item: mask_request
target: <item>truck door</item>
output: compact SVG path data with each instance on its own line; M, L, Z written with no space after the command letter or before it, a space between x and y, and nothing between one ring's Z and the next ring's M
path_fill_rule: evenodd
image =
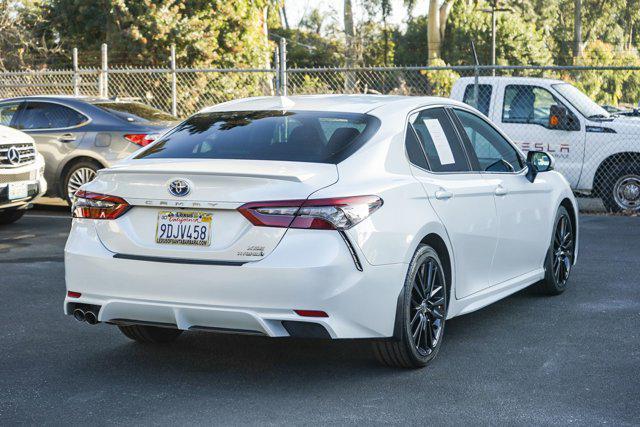
M545 151L553 155L556 160L556 170L562 173L569 182L572 188L576 188L579 181L584 157L585 125L580 121L579 116L569 104L563 102L548 89L535 84L519 83L515 84L503 80L500 87L501 96L495 97L495 103L492 113L494 122L499 123L500 127L525 153L532 150ZM551 127L550 123L551 109L553 105L564 107L567 112L567 119L576 126Z

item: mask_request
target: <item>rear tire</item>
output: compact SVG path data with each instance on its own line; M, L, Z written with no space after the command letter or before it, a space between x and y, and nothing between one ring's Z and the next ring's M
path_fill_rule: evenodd
M379 362L386 366L406 368L420 368L425 366L435 358L441 346L443 337L447 311L447 287L443 268L437 252L431 247L427 245L420 245L416 251L410 264L403 289L399 306L398 321L396 326L398 337L384 341L377 341L373 343L374 353Z
M119 324L118 328L127 338L142 343L153 343L153 344L174 342L179 337L183 330L175 329L141 325L134 325L120 326Z
M545 259L545 279L539 283L539 287L542 292L548 295L559 295L565 291L569 277L573 264L575 249L575 234L570 217L566 209L562 206L560 206L556 215L553 232L552 240Z
M94 179L98 170L102 169L102 166L95 162L87 160L82 160L72 165L64 174L63 185L61 189L61 197L65 199L69 205L71 205L73 196L80 186Z
M25 209L9 209L0 212L0 225L7 225L17 221L25 214Z

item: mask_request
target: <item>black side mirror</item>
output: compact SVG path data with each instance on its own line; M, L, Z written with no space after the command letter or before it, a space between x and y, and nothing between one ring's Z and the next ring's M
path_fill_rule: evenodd
M555 161L551 155L545 152L541 151L529 151L527 155L527 159L526 164L528 168L526 176L530 182L534 182L535 178L538 173L545 172L549 171L554 169L554 165Z
M580 130L580 126L578 121L576 117L562 105L550 105L550 112L548 126L550 129L565 130Z

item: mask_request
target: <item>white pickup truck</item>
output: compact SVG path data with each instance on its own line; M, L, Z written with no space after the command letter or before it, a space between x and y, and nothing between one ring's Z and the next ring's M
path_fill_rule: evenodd
M600 197L610 211L640 210L640 118L611 115L578 89L570 84L560 80L518 77L479 77L477 89L474 77L463 77L455 83L450 97L475 107L495 123L526 152L530 150L546 151L556 158L556 170L562 173L570 183L575 192Z

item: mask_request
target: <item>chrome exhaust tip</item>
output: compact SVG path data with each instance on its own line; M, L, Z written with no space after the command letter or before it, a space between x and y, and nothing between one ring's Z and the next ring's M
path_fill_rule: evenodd
M76 320L82 322L86 320L86 315L84 311L80 309L76 309L73 311L73 315Z
M93 325L97 324L98 322L98 320L96 314L91 311L87 311L85 314L85 320L88 324Z

